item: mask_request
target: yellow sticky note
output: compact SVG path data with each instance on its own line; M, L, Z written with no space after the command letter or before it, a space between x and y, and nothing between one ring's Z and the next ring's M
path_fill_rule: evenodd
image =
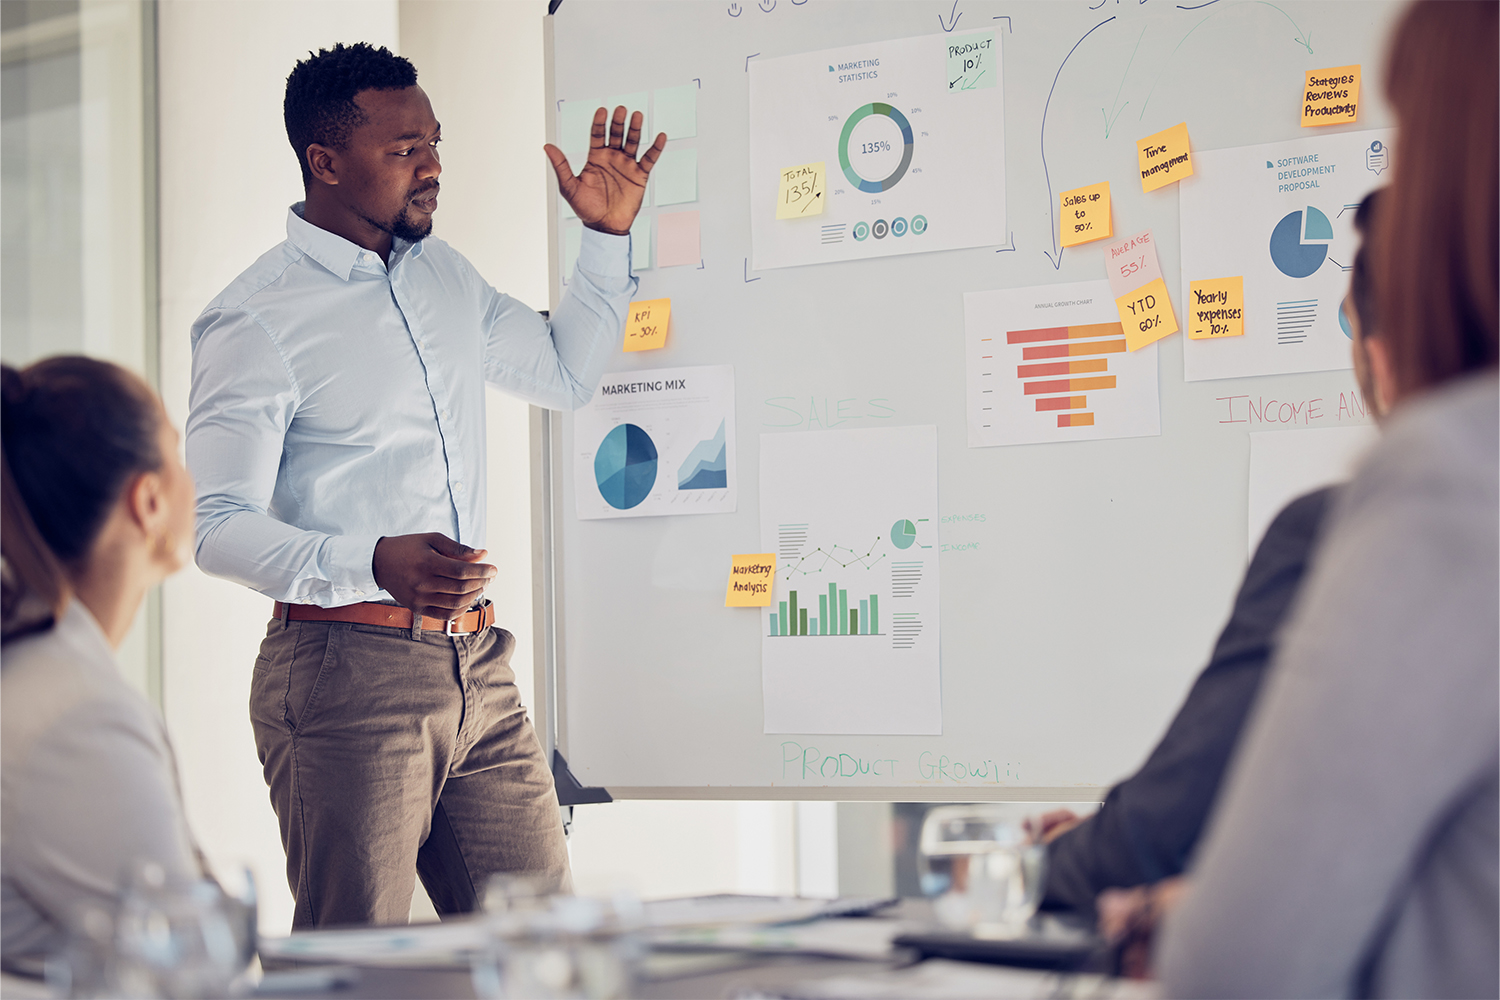
M1187 127L1184 122L1137 141L1139 163L1143 192L1150 192L1170 183L1178 181L1194 173Z
M822 213L826 202L825 191L825 163L820 161L781 170L776 215L777 220L815 216Z
M1110 237L1112 233L1112 217L1109 182L1104 182L1063 192L1060 196L1061 217L1060 226L1061 246L1068 247Z
M630 303L626 324L623 351L630 352L656 349L664 346L669 325L671 310L671 298L661 298Z
M1116 299L1116 303L1125 334L1128 350L1133 352L1177 331L1178 327L1164 280L1158 278Z
M1303 91L1301 127L1356 122L1357 118L1361 73L1360 64L1307 71Z
M1188 302L1189 318L1188 336L1192 339L1215 339L1244 335L1244 308L1243 277L1232 277L1191 282Z
M725 600L725 607L767 607L772 601L772 585L776 562L776 553L738 554L732 556L732 565Z

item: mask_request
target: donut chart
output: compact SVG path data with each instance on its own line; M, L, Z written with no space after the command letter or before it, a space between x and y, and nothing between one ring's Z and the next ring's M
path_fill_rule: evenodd
M887 103L873 102L859 108L848 117L842 130L838 147L840 165L845 176L857 189L869 193L879 193L895 186L906 173L911 163L913 151L913 133L910 123L903 113ZM849 146L853 132L858 123L873 114L889 118L900 130L903 144L901 160L892 173L883 179L875 180L864 178L855 170L850 161Z

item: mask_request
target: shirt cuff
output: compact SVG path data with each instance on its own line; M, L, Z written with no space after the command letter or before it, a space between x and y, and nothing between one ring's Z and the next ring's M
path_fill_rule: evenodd
M609 235L584 226L577 265L580 270L607 277L631 277L630 264L631 238L627 235Z
M328 577L333 586L335 600L367 600L382 591L373 574L373 558L374 548L382 536L374 535L334 535L329 538L327 553L329 558Z

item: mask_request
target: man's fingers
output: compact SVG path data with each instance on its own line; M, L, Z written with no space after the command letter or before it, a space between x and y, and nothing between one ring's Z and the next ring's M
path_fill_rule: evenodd
M654 142L645 152L639 162L642 173L649 174L663 151L667 142L667 137L665 133L659 133Z
M492 564L462 560L435 554L424 568L425 574L429 579L441 579L458 581L491 580L497 575L497 568Z
M544 152L551 164L557 176L560 191L567 194L576 179L565 156L559 148L549 143L544 145Z
M626 136L622 151L634 160L638 149L643 121L643 114L639 110L630 116L630 126Z
M608 112L606 108L601 107L596 110L591 130L591 137L590 142L591 148L603 148L606 144L606 123L608 119Z
M616 149L621 149L625 130L626 108L622 105L615 108L609 131L609 138L608 147Z

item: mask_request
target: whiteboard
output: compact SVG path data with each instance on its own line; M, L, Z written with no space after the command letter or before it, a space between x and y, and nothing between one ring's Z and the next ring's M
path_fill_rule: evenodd
M739 496L735 513L584 521L576 515L571 414L534 413L539 677L539 724L581 782L626 797L1081 800L1131 772L1153 745L1209 654L1246 564L1249 434L1365 423L1350 370L1185 382L1181 333L1159 342L1160 436L971 449L966 443L964 293L1104 278L1102 243L1057 249L1058 193L1109 179L1116 237L1150 228L1182 321L1177 185L1143 195L1136 171L1136 140L1186 121L1195 151L1299 139L1299 93L1306 70L1362 64L1361 120L1320 133L1389 128L1381 72L1393 3L1089 2L596 2L567 0L549 21L549 138L567 101L597 101L692 83L697 89L697 135L675 145L698 151L698 201L701 223L701 265L640 270L639 299L671 298L671 332L665 349L616 357L611 372L695 365L734 366ZM930 423L939 429L942 734L933 736L766 735L763 731L760 611L723 608L730 554L761 551L757 483L761 435ZM748 66L754 60L948 31L955 33L994 29L1003 53L1005 241L993 246L754 271L749 211ZM560 294L569 220L553 189L553 304ZM990 176L976 163L967 182L985 186ZM1263 240L1263 234L1227 232L1225 240Z

